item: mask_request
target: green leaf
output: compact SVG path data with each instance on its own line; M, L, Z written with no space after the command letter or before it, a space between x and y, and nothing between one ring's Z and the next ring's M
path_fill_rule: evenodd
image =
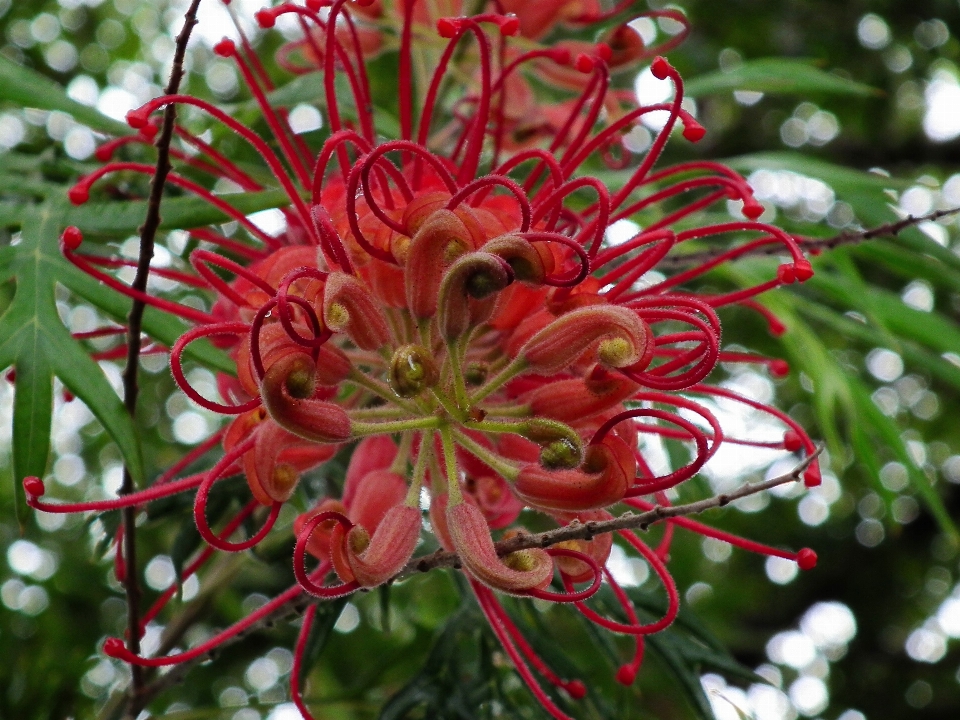
M824 307L819 303L804 299L797 305L800 312L849 338L854 338L875 347L882 347L889 344L891 336L871 326L844 316ZM919 366L936 378L960 390L960 368L937 355L930 353L923 347L900 338L895 338L896 342L895 350L900 353L909 364Z
M776 94L838 94L864 97L882 95L882 91L872 87L820 69L807 60L784 58L763 58L748 61L729 71L718 71L692 78L685 83L685 95L696 97L738 90L745 90Z
M147 201L133 201L120 203L88 203L73 209L68 216L68 222L86 232L108 234L136 233L146 215ZM165 198L161 207L161 230L188 229L227 222L230 218L201 198L190 197ZM220 197L244 215L289 205L290 201L286 193L278 189L258 192L229 194Z
M143 480L143 459L138 436L121 401L108 382L103 372L62 323L56 305L55 288L66 262L60 255L57 241L64 225L65 207L50 203L29 209L11 267L16 279L16 290L12 303L0 318L0 367L13 365L16 371L13 430L13 454L14 476L18 480L28 475L44 476L49 453L53 398L53 376L58 377L73 394L84 402L116 443L135 481Z
M846 433L857 452L857 461L867 467L870 479L882 494L889 496L880 483L877 473L882 464L877 448L887 448L908 470L911 483L945 533L960 540L960 532L930 480L912 459L895 421L883 414L875 404L865 383L840 364L823 343L821 336L802 319L794 309L799 301L794 295L782 292L766 295L765 304L788 326L788 331L781 339L793 365L807 373L813 380L816 391L812 399L820 425L832 454L839 458L845 455L839 424L841 416L846 425ZM898 336L906 336L920 343L938 348L945 343L960 342L960 331L947 326L944 320L909 308L895 295L871 287L860 301L871 306L871 316L882 318L886 328ZM805 285L829 291L843 302L849 302L853 296L838 286L838 280L819 270ZM742 282L754 285L761 275L752 275L742 269L733 275L739 274Z
M59 257L59 263L57 279L66 287L119 323L125 323L130 310L131 303L130 299L108 288ZM144 313L142 327L145 333L168 347L172 346L180 336L190 328L180 319L155 308L147 307ZM236 374L236 365L225 352L217 349L205 339L190 344L185 348L184 355L201 363L210 368L231 374Z
M146 215L147 200L121 202L89 202L76 208L71 206L64 211L64 222L68 225L75 225L83 232L92 234L113 235L136 234ZM161 210L161 230L188 229L226 222L231 218L199 197L176 197L164 199ZM277 189L258 192L228 194L221 197L244 215L288 205L290 201L285 192ZM0 227L21 227L29 210L29 203L1 202L0 207Z
M69 97L62 86L38 72L18 64L0 54L0 100L5 100L20 106L68 113L78 121L96 130L113 135L127 135L133 132L126 124L109 118L93 108L78 102Z
M730 158L724 162L740 172L747 173L754 170L784 170L821 179L840 193L853 192L873 192L873 197L884 198L882 191L888 189L906 189L914 183L906 179L888 177L882 174L866 172L848 168L795 152L782 151L756 153Z
M853 255L869 262L883 265L885 269L907 280L922 278L928 280L935 285L955 291L960 291L960 270L954 268L929 255L910 251L896 245L896 239L864 243L853 248Z
M874 287L863 287L859 293L849 293L844 281L819 271L809 282L809 288L823 291L834 299L838 298L882 323L884 328L898 337L905 337L939 353L957 351L960 347L960 330L953 321L936 312L926 312L909 307L894 293Z
M300 103L312 104L325 109L326 104L323 81L323 73L318 71L300 75L284 85L270 92L267 97L273 107L291 107ZM400 138L400 124L394 113L376 105L372 111L375 127L378 134L388 138ZM337 79L338 97L341 101L337 107L342 119L357 122L358 118L356 109L351 100L352 96L347 81L338 74ZM249 102L244 107L253 108L257 107L254 102Z
M663 633L646 636L645 641L650 649L663 660L666 667L678 682L684 694L691 704L700 720L713 720L714 716L710 703L703 689L697 669L688 663L674 641Z

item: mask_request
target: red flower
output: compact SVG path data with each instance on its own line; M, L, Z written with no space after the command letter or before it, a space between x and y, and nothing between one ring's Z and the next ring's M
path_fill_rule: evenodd
M518 54L507 38L515 31L539 40L551 29L544 17L582 23L598 16L592 2L500 3L517 14L436 19L440 35L416 49L411 25L427 20L411 0L399 29L399 138L384 141L375 130L362 29L388 26L377 6L353 8L363 15L355 22L344 0L335 0L321 17L318 2L279 5L256 15L265 28L282 15L296 16L307 32L299 47L307 61L322 70L329 134L316 156L268 100L269 83L253 48L224 40L216 51L235 60L273 135L273 144L217 108L189 95L161 96L129 114L129 125L151 135L153 113L171 104L194 106L234 131L256 151L289 197L287 232L271 238L202 184L172 172L169 182L206 199L239 223L257 246L204 229L193 234L219 249L192 252L194 274L176 278L209 288L217 299L210 314L130 290L99 267L111 263L80 253L76 231L65 236L64 255L112 287L196 323L172 348L171 367L179 386L200 405L235 418L223 436L225 456L212 470L113 501L70 506L45 504L39 479L24 481L32 506L54 512L115 508L197 488L195 515L204 539L221 550L248 548L269 532L282 504L296 497L299 474L327 460L338 447L357 441L341 499L325 498L296 522L295 568L299 584L281 598L305 591L328 598L387 581L406 565L420 536L420 497L429 498L433 530L440 544L457 552L490 624L531 689L555 718L568 717L536 683L533 672L580 698L584 684L559 679L533 652L496 599L495 591L570 603L603 627L637 637L636 653L616 677L630 684L642 660L643 636L668 626L677 612L678 595L665 563L672 533L654 550L629 529L619 533L652 566L666 589L670 607L663 619L644 625L606 567L612 535L498 556L490 529L522 530L522 507L545 512L560 525L608 520L620 502L643 509L669 504L666 492L696 475L724 442L814 452L809 438L788 416L706 383L717 362L753 362L782 370L775 360L722 350L719 309L736 303L761 310L752 298L769 289L811 276L811 269L791 235L756 221L762 210L744 179L723 165L702 161L655 169L665 144L679 125L686 141L699 141L705 130L682 107L684 82L663 57L655 57L651 72L676 90L671 103L617 110L600 126L603 108L623 100L609 88L611 62L628 65L646 52L618 28L610 45L581 48L572 75L560 73L557 82L578 94L528 142L510 142L512 94L530 101L524 70L569 59L569 51L555 46ZM236 520L217 535L207 526L204 503L213 484L242 471L256 503L271 506L270 516L256 536L239 543L229 542ZM755 287L714 295L691 293L690 281L751 248L778 244L789 258L775 277ZM582 170L588 158L616 147L623 162L632 161L620 135L657 109L670 115L649 149L615 188ZM708 408L692 398L730 396L783 421L787 435L775 442L729 438ZM237 378L221 377L221 400L204 399L188 384L181 365L185 347L204 336L230 350ZM716 259L644 285L640 281L677 248L704 237L729 243ZM257 191L262 183L182 127L177 135L199 152L187 160L195 169ZM640 435L677 439L692 447L689 463L665 473L653 472L637 442ZM810 550L796 554L745 541L681 517L668 523L811 567ZM603 240L611 223L655 208L660 214L626 243L609 247ZM612 585L629 623L604 619L583 603L606 581ZM745 219L697 226L697 212L730 199L742 201ZM152 166L116 161L77 182L70 198L84 202L93 183L113 171L152 172ZM440 98L461 46L473 85L453 97ZM107 653L145 666L172 664L204 650L151 659L134 656L112 641ZM433 58L436 70L414 94L412 69L415 50ZM306 553L321 560L313 572L303 568ZM811 486L819 477L815 460L805 478ZM332 567L341 584L322 584ZM546 590L556 576L566 593Z

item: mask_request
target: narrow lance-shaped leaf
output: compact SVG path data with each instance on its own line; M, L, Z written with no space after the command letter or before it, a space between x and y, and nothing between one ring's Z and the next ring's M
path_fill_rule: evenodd
M90 202L78 207L71 207L65 210L64 220L66 224L76 226L85 233L105 235L122 235L136 233L146 214L147 201ZM188 229L226 222L229 218L222 212L200 198L190 197L165 198L162 207L161 230ZM289 198L284 192L277 190L225 195L221 197L244 215L264 210L282 207L289 204ZM0 227L21 227L30 209L29 203L11 202L1 202L0 207Z
M807 60L783 58L762 58L745 62L731 70L711 72L688 80L685 85L686 95L696 97L738 90L744 90L777 94L837 94L863 97L881 95L883 91L820 69Z
M95 130L114 135L130 135L133 131L125 124L104 115L97 110L70 98L62 86L38 72L17 63L0 54L0 100L5 100L21 106L68 113L78 121Z

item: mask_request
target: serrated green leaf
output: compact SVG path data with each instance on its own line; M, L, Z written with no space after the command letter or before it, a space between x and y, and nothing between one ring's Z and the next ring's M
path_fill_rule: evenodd
M24 218L31 204L26 202L4 201L0 203L0 228L12 228L22 226Z
M786 58L763 58L747 61L728 71L716 71L687 80L685 84L685 95L696 97L738 90L743 90L777 94L838 94L864 97L882 95L882 91L865 84L822 70L807 60Z
M100 368L74 339L61 321L56 307L55 288L60 270L67 264L60 255L57 241L64 224L65 208L59 204L50 203L30 209L11 266L16 279L16 291L12 302L0 319L0 366L14 366L17 374L14 405L13 450L14 477L19 479L29 475L45 475L50 443L53 377L58 377L73 394L84 402L116 443L135 481L143 480L143 460L138 436L122 403Z
M88 203L72 209L67 217L68 223L92 234L116 235L137 232L146 215L147 201L131 201L120 203ZM165 198L161 207L161 230L188 229L227 222L230 218L202 199L193 197ZM246 216L264 210L287 206L290 201L285 192L276 190L229 194L220 197Z
M21 106L68 113L77 121L87 125L93 129L113 135L127 135L133 132L126 124L109 118L93 108L78 102L69 97L62 86L38 72L16 63L0 54L0 100L5 100Z

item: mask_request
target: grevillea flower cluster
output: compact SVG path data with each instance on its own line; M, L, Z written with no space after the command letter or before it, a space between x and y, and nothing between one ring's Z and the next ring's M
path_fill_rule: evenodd
M69 198L78 205L116 173L154 173L153 165L110 159L124 146L151 142L163 107L191 106L234 133L261 157L275 185L287 193L286 231L272 237L208 187L224 179L247 191L264 190L266 173L248 170L180 124L174 130L185 149L172 153L183 165L166 182L210 203L242 228L233 238L211 228L190 231L202 245L189 254L191 271L163 271L169 279L212 294L209 312L131 289L112 273L123 261L84 251L79 230L65 230L62 251L73 264L113 288L192 323L170 350L171 371L182 391L199 405L229 418L227 425L144 490L113 500L73 504L47 500L41 479L24 480L30 506L45 512L93 512L141 505L177 493L194 493L195 524L208 546L183 572L196 573L212 553L248 550L268 535L304 473L325 463L342 447L353 447L341 497L320 497L295 521L294 586L251 615L196 647L161 657L136 656L118 637L105 642L105 654L141 666L168 666L197 658L303 593L330 599L390 582L410 564L425 531L455 554L492 629L528 687L553 718L568 718L541 684L553 685L577 700L588 690L580 680L560 678L533 650L499 602L500 593L570 604L599 626L636 640L616 679L631 685L642 661L645 636L668 627L678 613L678 592L666 563L675 527L812 567L817 557L745 540L684 517L672 517L658 546L631 529L618 531L624 543L651 566L669 598L664 616L645 624L607 567L614 533L498 555L494 539L516 536L535 512L559 526L608 520L627 510L669 506L669 491L696 476L724 443L815 453L809 437L788 415L707 381L718 363L754 363L779 376L789 371L784 361L722 349L720 310L736 305L762 313L776 335L784 327L754 299L764 291L809 278L812 268L789 233L757 221L763 210L743 177L715 161L659 166L667 140L696 143L706 131L683 106L683 80L657 48L647 48L628 24L615 25L598 42L548 41L566 27L664 15L686 30L686 20L674 10L622 15L629 2L605 10L597 1L495 2L478 15L461 16L465 3L309 1L263 9L255 18L265 30L282 18L299 23L303 37L280 48L277 63L293 73L314 73L329 135L315 149L292 131L285 110L270 103L271 80L248 38L221 41L214 52L234 62L270 131L266 138L216 106L190 95L161 96L130 112L126 120L139 134L106 142L97 154L104 165L75 184ZM786 257L775 276L756 286L714 295L689 289L701 275L763 245ZM399 133L395 139L378 135L365 62L383 51L398 55ZM188 383L183 367L184 349L205 337L230 353L236 373L218 375L219 398L204 397ZM730 437L708 407L719 397L768 414L784 431L780 441ZM614 74L642 63L674 91L670 102L641 106L611 81ZM240 513L215 530L206 515L210 489L226 477L245 475L250 497ZM686 464L657 473L643 452L643 437L677 440L690 450ZM697 240L721 248L710 260L667 275L650 273ZM646 151L634 155L623 142L626 133L656 111L667 118ZM619 245L604 242L611 223L640 214L655 219ZM621 605L622 618L604 617L588 601L606 582ZM740 200L743 219L698 225L702 211ZM223 453L212 469L181 478L184 468L219 445ZM298 668L316 608L306 613L295 655ZM602 163L619 172L616 188L588 172ZM143 628L176 593L171 587L142 618ZM261 522L258 532L238 541L238 529L251 515ZM803 473L808 487L820 482L815 458ZM307 718L295 670L292 697ZM537 98L544 82L562 99Z

